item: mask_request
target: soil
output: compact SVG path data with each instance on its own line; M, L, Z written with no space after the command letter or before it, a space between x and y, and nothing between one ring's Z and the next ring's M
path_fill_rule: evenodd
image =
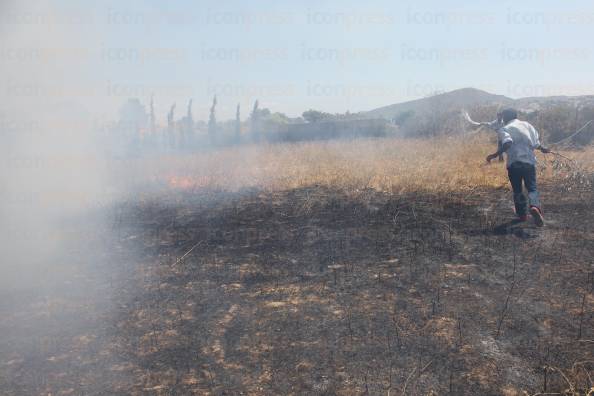
M514 223L510 191L506 189L435 195L427 193L396 195L368 190L347 193L318 187L280 192L172 192L157 198L122 203L67 224L80 234L42 284L30 289L3 291L0 303L0 387L2 395L264 395L297 394L320 395L371 395L402 394L503 395L548 393L587 394L594 376L594 234L591 190L569 192L548 184L542 188L546 226L540 229L531 223ZM110 221L90 221L93 216Z

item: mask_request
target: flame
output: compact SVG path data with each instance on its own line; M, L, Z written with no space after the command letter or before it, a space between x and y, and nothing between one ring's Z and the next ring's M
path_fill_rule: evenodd
M172 176L168 178L167 184L170 188L179 189L183 190L188 189L207 188L217 184L213 176L199 176L195 177L187 176Z
M190 177L184 176L173 176L169 178L168 183L169 187L179 189L189 189L197 185L196 180L195 180Z

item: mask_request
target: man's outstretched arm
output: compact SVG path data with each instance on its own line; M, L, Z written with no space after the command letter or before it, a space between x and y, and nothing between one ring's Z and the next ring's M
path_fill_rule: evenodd
M538 131L531 125L529 125L530 127L533 142L533 146L534 150L538 150L545 154L551 153L550 149L542 145L540 139Z
M513 142L511 141L506 141L498 148L497 152L494 153L487 156L486 159L487 162L490 163L490 161L496 158L501 155L505 152L512 146Z

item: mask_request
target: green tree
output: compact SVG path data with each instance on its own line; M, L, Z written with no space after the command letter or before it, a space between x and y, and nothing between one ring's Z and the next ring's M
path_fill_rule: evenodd
M238 102L236 110L235 129L235 139L236 143L239 143L241 139L241 129L240 110L240 105Z
M208 131L211 143L211 144L215 144L216 134L216 130L217 126L216 121L216 109L217 101L216 94L213 98L213 102L211 107L210 110L208 126Z
M259 129L260 125L260 119L259 102L257 99L254 104L253 109L251 115L251 131L253 140L257 142L260 140L260 133Z
M318 122L324 120L332 119L333 118L332 114L311 109L302 113L302 117L307 121L305 122L313 123Z
M176 138L175 133L175 122L174 115L176 106L175 102L170 108L170 109L167 115L167 128L168 142L169 148L173 149L175 146L176 141L175 143Z

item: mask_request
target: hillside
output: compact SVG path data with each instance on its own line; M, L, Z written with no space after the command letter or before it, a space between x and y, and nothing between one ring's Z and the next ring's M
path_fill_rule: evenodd
M418 115L428 115L436 112L443 113L460 109L492 104L504 106L513 106L520 109L540 109L544 107L557 106L594 106L594 95L572 96L537 96L514 99L501 95L492 94L488 92L473 88L464 88L432 96L382 107L361 113L364 116L370 118L379 118L392 119L397 118L403 114L409 112L413 112Z
M594 95L576 96L555 96L529 97L514 99L501 95L497 95L472 88L465 88L412 101L386 106L359 114L364 118L381 119L388 120L395 125L399 135L405 137L432 137L438 135L452 135L466 131L469 125L463 122L459 112L466 109L474 120L490 120L494 118L497 111L505 107L514 107L520 110L520 118L530 121L539 130L545 141L554 142L563 140L594 119ZM593 139L592 128L584 130L578 139L571 140L573 144L584 145L589 144Z
M512 104L514 100L505 96L492 94L475 88L465 88L419 99L390 105L372 110L363 113L366 117L373 118L385 118L390 119L395 118L404 113L412 111L416 114L428 114L437 110L442 111L456 110L460 108L496 103L499 104Z
M521 109L539 109L543 107L554 106L574 106L578 105L583 106L594 106L594 95L585 95L583 96L555 96L533 97L520 98L514 101L515 106Z

